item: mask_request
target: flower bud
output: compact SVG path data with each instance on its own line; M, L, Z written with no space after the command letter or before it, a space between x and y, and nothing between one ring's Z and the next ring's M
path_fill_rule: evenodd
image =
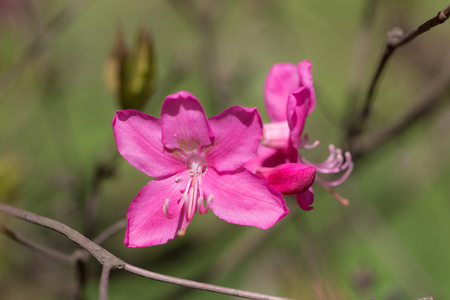
M125 42L122 30L118 28L116 41L111 54L104 67L104 76L107 87L116 94L121 109L133 109L142 110L145 105L154 91L155 85L155 66L153 44L150 35L143 29L139 30L137 42L134 48L129 49Z
M310 166L298 163L285 163L272 168L263 167L256 170L256 175L263 177L269 182L269 184L285 195L290 195L302 193L309 189L315 180L316 169Z

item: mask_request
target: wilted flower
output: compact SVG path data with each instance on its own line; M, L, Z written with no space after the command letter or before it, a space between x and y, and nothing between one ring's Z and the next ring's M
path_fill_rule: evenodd
M187 92L180 92L166 97L161 113L161 120L134 110L118 111L112 123L118 150L129 163L151 177L156 177L145 186L132 202L127 213L128 224L124 243L129 247L141 247L162 244L178 236L183 236L195 213L205 214L209 208L220 218L234 224L255 226L265 229L270 227L287 214L288 210L281 194L264 179L248 171L242 165L256 154L262 135L262 125L261 118L256 108L231 107L220 114L207 119L202 106L194 96Z
M264 93L267 112L272 123L264 124L262 145L258 150L257 156L245 165L250 171L256 171L262 167L275 167L287 163L295 163L304 164L316 168L316 172L331 174L344 172L338 180L327 181L316 176L316 181L326 186L336 186L346 180L353 168L351 155L348 151L343 155L341 149L336 149L333 145L329 146L330 155L324 162L318 163L311 162L298 154L298 148L312 149L319 144L318 140L312 144L308 144L308 137L302 135L305 122L308 115L314 110L316 99L311 71L311 62L303 61L297 65L289 63L275 64L271 69L266 79ZM300 207L309 211L314 200L312 188L295 195Z

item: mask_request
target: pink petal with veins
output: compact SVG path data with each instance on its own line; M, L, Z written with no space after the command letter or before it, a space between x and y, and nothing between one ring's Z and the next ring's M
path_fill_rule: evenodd
M208 170L205 177L204 188L205 195L213 195L213 199L211 200L210 207L218 217L230 223L242 225L254 226L265 229L269 228L288 213L288 209L285 204L284 200L279 192L268 184L266 180L254 174L243 168L231 173L219 173L212 169Z
M192 94L182 91L177 93L167 96L163 104L161 112L162 141L165 147L172 149L180 149L186 152L198 150L213 143L214 134L210 128L203 108L197 99Z
M215 135L214 146L209 149L206 154L206 159L208 160L209 166L213 167L218 171L229 171L237 169L254 156L259 146L262 135L262 121L259 113L256 108L246 108L238 106L234 106L227 109L219 115L212 117L208 120L211 128Z

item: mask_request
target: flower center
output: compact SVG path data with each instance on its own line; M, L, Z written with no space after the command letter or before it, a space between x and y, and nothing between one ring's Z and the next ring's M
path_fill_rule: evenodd
M184 214L183 219L179 221L185 223L177 233L178 236L183 236L195 213L197 211L201 214L207 213L209 205L214 196L210 195L204 204L203 184L203 177L207 171L207 163L205 159L195 154L186 159L186 167L189 171L189 180L174 212L169 212L168 208L170 199L166 199L165 205L163 207L163 211L167 218L172 218L180 214L180 212ZM178 183L179 178L176 179Z
M198 175L202 175L206 173L207 167L207 163L205 159L195 154L189 157L186 161L186 167L189 171L191 178L195 172Z

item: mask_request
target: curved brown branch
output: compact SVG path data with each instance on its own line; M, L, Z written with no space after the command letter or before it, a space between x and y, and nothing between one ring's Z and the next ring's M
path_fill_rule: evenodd
M31 241L29 239L22 235L4 226L0 225L0 233L4 234L7 237L31 249L41 253L46 256L55 260L68 264L72 264L74 261L72 256L54 249L46 247Z
M370 115L375 91L381 75L388 61L396 49L406 44L415 38L436 26L445 22L450 15L450 5L441 11L433 18L427 21L414 30L405 35L398 29L394 29L388 33L388 39L380 62L371 82L365 101L363 108L360 114L351 124L348 129L347 137L349 141L355 136L359 135L362 131L366 121Z
M31 223L37 224L55 231L61 233L80 246L85 249L103 265L108 264L120 269L124 268L124 262L84 236L77 231L62 223L55 220L51 219L29 212L4 204L0 202L0 211L1 211L7 214Z
M81 247L85 249L105 267L102 272L101 289L101 295L105 295L105 284L107 287L107 280L110 269L124 269L129 272L151 279L192 288L250 299L265 300L288 300L287 298L283 298L246 291L218 286L164 275L139 268L129 264L118 258L106 250L87 238L77 231L60 222L29 212L1 203L0 204L0 211L11 216L51 229L64 235L76 243Z
M143 277L152 279L160 281L192 288L197 289L235 296L243 298L262 300L289 300L285 298L267 295L241 290L227 288L209 284L202 283L194 281L186 280L170 276L160 274L156 273L127 264L125 264L125 270Z

